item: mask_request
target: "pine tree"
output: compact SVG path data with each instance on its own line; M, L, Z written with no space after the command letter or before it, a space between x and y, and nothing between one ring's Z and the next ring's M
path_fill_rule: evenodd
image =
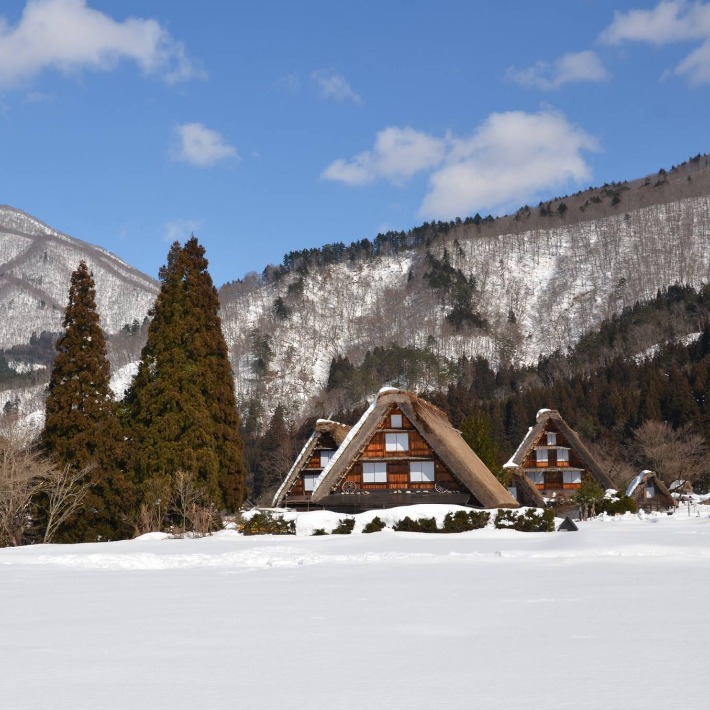
M218 295L208 272L204 249L193 236L182 248L176 241L168 254L167 265L160 270L161 290L151 314L152 319L138 372L125 399L125 409L129 450L129 464L140 482L160 474L173 474L180 469L194 474L203 481L215 503L229 510L236 510L245 497L245 477L238 414L227 348L221 329Z
M110 374L105 338L100 326L95 300L95 285L86 263L82 262L71 277L69 299L63 322L64 332L56 342L57 355L53 364L46 407L46 419L42 439L45 449L62 462L81 467L94 462L106 422L112 415L112 394L109 386Z
M64 332L56 342L57 353L53 366L48 389L45 426L40 439L43 449L61 465L68 465L78 470L89 468L93 486L84 503L85 513L58 532L57 540L64 541L115 539L126 535L125 515L132 502L130 482L118 471L116 462L120 436L110 384L110 373L105 336L101 328L95 300L95 284L86 263L82 261L71 277L68 302L63 322Z

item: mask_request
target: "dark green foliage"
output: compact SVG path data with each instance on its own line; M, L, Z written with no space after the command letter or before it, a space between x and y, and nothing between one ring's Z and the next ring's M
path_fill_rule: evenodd
M116 468L121 437L109 383L110 372L105 339L96 309L94 280L86 264L82 262L71 277L68 303L63 323L65 330L56 343L56 353L48 390L45 426L41 436L42 448L61 465L68 465L76 469L90 469L93 485L85 501L85 511L57 534L56 540L67 542L123 537L128 534L125 518L133 503L132 482Z
M584 504L598 503L604 499L605 492L599 483L594 480L588 479L582 481L580 487L574 494L573 499L577 502Z
M376 515L372 520L365 525L362 532L365 533L373 533L378 532L384 529L387 525Z
M540 511L530 508L521 514L515 511L499 509L494 522L495 527L499 529L512 529L523 532L553 532L555 529L555 521L554 512L549 509Z
M291 313L291 309L286 305L282 297L280 296L276 298L272 307L272 310L274 314L278 319L283 321L287 320Z
M620 496L616 500L605 498L595 503L595 509L598 514L605 513L609 515L621 515L627 512L635 513L639 510L636 502L631 498L627 496Z
M341 520L339 524L333 529L331 534L351 534L355 524L355 518L346 518Z
M208 272L203 248L194 236L182 247L176 242L171 246L166 266L160 270L161 290L151 314L152 319L138 372L125 398L124 407L129 449L129 465L140 482L160 474L183 470L195 474L206 487L210 498L219 506L228 510L236 510L245 497L245 474L234 387L227 349L221 329L217 293Z
M313 531L312 536L326 536L328 533L322 528L318 528Z
M431 270L424 275L430 287L436 289L441 293L445 303L451 305L451 311L446 315L446 319L458 331L466 326L472 328L484 328L488 325L486 320L474 309L473 300L476 290L476 281L473 276L468 277L459 269L454 268L450 262L448 251L445 248L442 259L437 259L431 252L427 252L427 261Z
M295 521L291 520L285 520L282 515L277 515L266 512L260 512L251 516L242 523L241 531L245 536L258 535L296 535Z
M420 518L416 520L411 519L408 515L406 517L399 521L393 526L393 530L400 532L435 533L439 532L435 518Z
M482 410L478 410L471 413L463 422L461 428L462 437L488 468L495 474L500 467L499 461L500 457L498 448L492 437L490 417Z
M285 412L282 406L278 405L274 411L266 431L262 436L257 436L252 439L252 449L249 453L249 466L251 477L249 491L250 498L259 503L268 503L292 465L294 456L293 443L293 438L285 418Z
M490 514L486 511L465 511L461 510L454 513L447 513L444 519L442 528L439 532L448 533L456 533L469 531L486 527L490 519Z
M255 356L252 366L253 373L259 376L263 376L268 373L269 366L273 358L273 352L271 348L271 336L268 334L263 334L256 330L251 333L252 345L252 350Z

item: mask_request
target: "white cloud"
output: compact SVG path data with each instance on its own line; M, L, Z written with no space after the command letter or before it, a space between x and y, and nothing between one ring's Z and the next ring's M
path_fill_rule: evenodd
M588 180L592 173L581 152L598 149L597 141L583 130L570 124L564 115L550 111L531 114L517 111L491 114L471 137L453 139L446 165L431 175L428 192L420 209L420 216L443 219L473 212L513 206L529 200L541 191L564 187L571 182L577 183Z
M662 1L652 10L632 10L626 13L616 12L612 24L601 34L600 39L607 44L617 45L629 41L642 42L659 46L675 42L701 42L700 46L696 49L675 67L674 74L686 76L692 84L710 83L710 4L697 2L689 3L684 0Z
M321 98L332 99L341 102L351 101L357 104L363 103L360 95L355 92L343 76L338 74L330 69L319 69L311 73L311 77L315 82L318 87Z
M597 141L583 130L570 124L564 115L549 109L538 113L512 112L491 114L471 136L461 137L448 134L440 138L408 128L390 127L378 133L374 149L360 154L350 161L338 160L327 167L321 177L354 186L385 180L398 185L419 172L429 173L429 188L418 213L425 218L448 219L477 211L511 207L532 199L542 190L549 190L588 180L592 173L581 153L598 149Z
M194 220L184 219L180 218L166 223L162 240L171 244L176 241L183 242L191 236L200 227L200 223Z
M442 162L445 154L446 143L444 139L437 138L410 128L388 127L377 134L374 149L357 155L351 160L338 159L329 165L320 176L326 179L341 182L350 185L364 185L380 179L386 179L399 184L421 171L429 170Z
M155 20L132 18L119 22L99 11L87 6L86 0L28 0L19 22L12 27L0 16L0 86L10 86L31 78L47 68L54 68L66 72L88 69L104 71L112 69L122 60L129 60L138 64L146 74L161 74L165 80L172 83L205 75L187 58L183 44L176 41Z
M608 80L610 76L597 53L590 51L583 51L564 54L552 63L541 61L530 67L519 69L513 67L509 68L506 74L508 79L523 86L551 90L560 89L564 84L583 82L598 82Z
M174 160L188 163L197 167L208 167L226 159L239 159L236 149L227 143L219 133L206 127L198 122L179 125L176 129L177 144L173 149L171 155Z

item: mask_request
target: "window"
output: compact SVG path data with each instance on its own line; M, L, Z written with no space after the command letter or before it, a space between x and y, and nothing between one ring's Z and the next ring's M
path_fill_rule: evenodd
M433 461L412 461L410 464L410 482L435 482L435 467Z
M409 450L409 438L408 433L385 433L385 451L390 452L403 452Z
M648 484L645 488L645 498L647 499L651 499L655 497L655 488L653 484Z
M318 473L303 473L303 488L304 492L312 492L314 489L316 480L317 480L320 474Z
M556 439L556 433L554 432L548 432L547 435L547 445L550 446L555 446L557 442Z
M545 448L536 448L536 461L539 463L548 463L548 450Z
M563 484L581 484L581 471L563 471Z
M557 461L567 463L569 462L569 449L561 448L557 450Z
M531 472L526 472L526 474L532 483L537 484L544 484L544 472L540 471L541 472L535 471L529 471Z
M384 462L374 462L372 463L363 463L362 466L363 471L362 476L362 480L363 484L368 483L387 483L387 464Z
M391 414L391 428L402 428L403 424L403 419L401 414Z
M325 468L335 453L335 450L322 450L320 453L320 467Z

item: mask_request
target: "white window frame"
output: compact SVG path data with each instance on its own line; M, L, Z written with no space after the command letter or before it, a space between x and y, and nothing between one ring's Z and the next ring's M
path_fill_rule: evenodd
M362 483L387 483L387 466L386 462L362 462Z
M409 475L410 482L435 482L435 465L434 461L410 461L409 466L410 470Z
M550 446L556 446L557 444L557 436L556 432L547 432L547 445Z
M525 473L533 484L540 484L544 485L544 471L529 471Z
M536 462L543 463L547 464L549 460L548 452L547 448L542 447L538 447L536 450Z
M571 470L562 472L563 478L563 484L581 484L582 480L582 472L577 470Z
M401 414L392 414L390 418L390 424L391 428L399 428L399 429L403 428L403 418Z
M302 477L303 483L303 489L304 493L308 493L314 491L316 481L320 475L320 473L314 472L304 472Z
M331 459L334 455L336 453L335 450L321 450L320 455L320 467L325 468L328 464Z
M645 485L645 490L644 494L646 499L651 499L655 498L655 491L656 493L655 485L652 483Z
M385 452L404 452L409 451L409 434L405 432L400 433L385 433Z
M569 463L569 448L557 448L557 461L562 462Z

